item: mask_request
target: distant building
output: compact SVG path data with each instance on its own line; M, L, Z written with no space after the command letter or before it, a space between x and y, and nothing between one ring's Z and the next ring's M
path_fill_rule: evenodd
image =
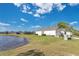
M70 36L71 34L72 36L72 32L68 29L59 28L56 26L52 27L45 28L35 31L35 34L40 35L38 36L44 35L48 36L46 35L58 37L66 35Z

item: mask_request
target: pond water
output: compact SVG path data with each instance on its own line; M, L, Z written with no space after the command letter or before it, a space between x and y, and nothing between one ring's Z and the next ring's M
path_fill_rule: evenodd
M14 36L0 36L0 51L2 51L12 49L22 46L28 43L28 40L26 38L22 38Z

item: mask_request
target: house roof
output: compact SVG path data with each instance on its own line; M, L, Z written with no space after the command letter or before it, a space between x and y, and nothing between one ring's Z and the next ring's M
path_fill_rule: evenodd
M56 26L52 26L50 27L42 28L36 31L46 31L53 30L57 30L59 28Z
M63 31L61 30L66 31L70 31L70 28L65 29L61 28L58 28L58 26L49 26L51 27L42 28L36 31L47 31L51 30L50 31L52 30Z

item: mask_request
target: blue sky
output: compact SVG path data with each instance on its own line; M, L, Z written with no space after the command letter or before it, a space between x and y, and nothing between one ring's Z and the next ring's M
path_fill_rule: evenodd
M60 3L0 3L0 31L32 31L37 29L46 27L51 26L53 26L59 22L64 21L64 22L68 22L71 26L75 26L73 27L79 30L79 4L75 3L77 4L67 3L62 4Z

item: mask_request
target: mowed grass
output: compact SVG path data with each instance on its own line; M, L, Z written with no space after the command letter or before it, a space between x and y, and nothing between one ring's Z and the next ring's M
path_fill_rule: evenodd
M13 49L5 51L0 51L0 55L3 56L14 56L20 54L18 53L23 53L30 50L35 49L42 51L46 56L57 56L55 55L59 56L63 56L63 55L67 56L71 55L69 56L74 55L79 55L79 40L74 40L76 39L70 40L66 40L68 41L63 40L63 38L58 38L51 36L39 36L35 35L31 34L33 35L28 34L30 35L24 34L17 34L19 35L15 34L6 34L8 35L22 37L28 38L29 42L29 43L23 46ZM2 35L1 33L0 35Z

